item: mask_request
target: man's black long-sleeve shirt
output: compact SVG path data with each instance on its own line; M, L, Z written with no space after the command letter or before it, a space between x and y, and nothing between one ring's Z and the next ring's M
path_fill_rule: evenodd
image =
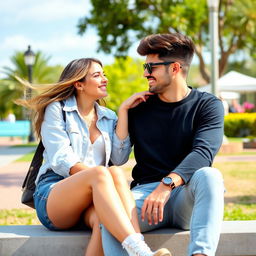
M170 103L161 101L157 95L150 96L147 101L140 104L135 108L129 110L129 134L134 147L135 158L137 163L133 169L132 174L133 179L132 186L143 183L148 183L161 180L165 176L172 172L179 174L187 184L194 172L199 169L206 166L211 166L214 157L218 151L222 143L223 135L223 122L224 112L222 102L216 97L208 93L200 92L193 88L188 97L178 102Z

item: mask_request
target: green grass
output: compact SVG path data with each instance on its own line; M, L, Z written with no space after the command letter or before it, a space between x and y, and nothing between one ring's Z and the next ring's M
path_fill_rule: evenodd
M256 155L256 152L252 151L245 151L243 152L226 153L218 153L217 156L238 156L242 155L240 156L249 155Z
M129 159L134 159L135 158L134 155L134 151L133 148L130 154Z
M20 158L15 161L17 162L31 162L34 155L34 151L29 153L28 153ZM15 148L22 147L35 147L39 144L32 142L34 143L30 143L18 145L13 146L11 146Z
M34 155L34 152L29 152L31 153L28 153L23 156L15 161L16 162L31 162Z
M38 225L41 223L40 222L37 217L36 214L35 210L31 209L13 209L9 210L0 210L0 225ZM237 220L256 220L256 203L252 204L238 204L230 203L225 205L224 214L224 220L228 221Z
M15 148L20 147L35 147L39 144L38 143L32 142L30 143L22 144L11 146Z
M227 204L225 205L224 216L224 220L230 221L231 220L256 220L256 204L235 204L231 203L233 204Z
M36 215L36 214L35 210L31 209L13 209L9 210L0 210L0 225L35 225L40 224L40 223Z
M248 197L248 201L243 201L243 203L256 203L256 166L255 162L251 161L249 162L216 162L213 166L219 169L223 174L226 191L225 196L228 200L234 202L239 203L241 197L245 198Z
M231 142L242 142L244 138L240 137L227 137L228 141Z

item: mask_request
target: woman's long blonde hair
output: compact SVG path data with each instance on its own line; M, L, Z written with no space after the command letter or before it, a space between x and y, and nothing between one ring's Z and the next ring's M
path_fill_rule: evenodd
M37 85L32 85L26 81L19 78L17 78L22 84L40 93L38 95L26 100L22 99L16 100L15 103L26 107L32 109L33 121L35 129L36 135L40 138L41 125L43 121L46 107L51 103L67 99L68 98L76 93L74 82L81 81L85 81L91 64L96 62L102 66L102 64L99 60L92 58L83 58L79 59L76 59L70 62L65 68L61 74L58 82L53 84Z

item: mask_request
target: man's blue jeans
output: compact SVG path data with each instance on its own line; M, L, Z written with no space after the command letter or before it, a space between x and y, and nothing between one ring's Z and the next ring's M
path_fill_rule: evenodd
M168 201L165 206L164 213L164 221L155 225L149 225L147 221L141 222L140 213L145 198L159 185L160 182L138 185L132 189L132 192L136 201L137 208L139 216L141 231L144 232L164 227L173 227L186 230L190 229L190 242L188 250L188 256L198 253L204 254L208 256L214 256L217 248L223 216L224 200L224 187L222 175L217 169L209 167L204 167L195 172L188 184L175 188L171 193L170 199ZM105 256L117 256L128 255L119 242L102 226L102 237L104 252Z

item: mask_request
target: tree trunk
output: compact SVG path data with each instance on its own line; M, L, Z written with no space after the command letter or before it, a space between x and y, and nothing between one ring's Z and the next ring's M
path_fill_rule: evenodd
M195 52L199 59L199 69L203 79L208 83L210 82L210 77L207 70L202 54L202 47L197 45L196 44L195 51Z

